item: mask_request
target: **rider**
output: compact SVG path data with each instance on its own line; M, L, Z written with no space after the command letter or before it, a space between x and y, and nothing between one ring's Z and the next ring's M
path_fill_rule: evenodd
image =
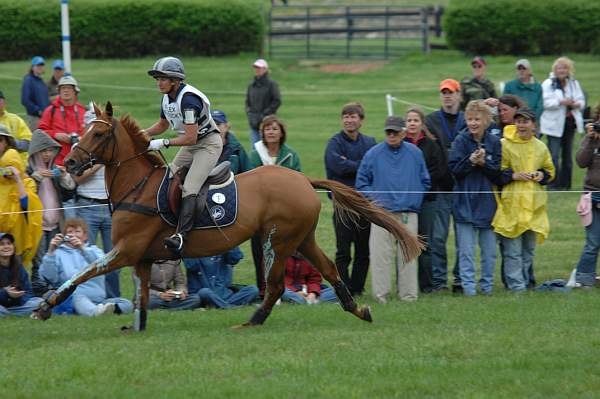
M147 73L156 79L159 91L164 94L162 99L160 119L153 125L144 131L150 136L159 135L169 127L178 132L178 136L173 139L155 139L150 141L149 150L159 150L164 147L175 146L181 146L173 161L173 167L175 171L183 167L190 167L184 183L182 193L182 203L176 233L164 240L165 247L177 254L181 251L186 233L192 230L197 197L210 172L215 166L221 153L223 144L216 124L211 116L209 100L203 93L194 87L184 83L185 75L183 63L176 57L165 57L156 61L153 68Z

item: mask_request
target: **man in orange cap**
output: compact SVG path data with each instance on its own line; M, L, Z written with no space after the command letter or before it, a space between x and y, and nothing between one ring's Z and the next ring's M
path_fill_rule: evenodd
M439 85L441 108L427 115L425 122L428 129L437 137L447 161L449 151L453 141L460 131L466 128L464 113L460 110L461 98L461 87L459 82L450 78L442 81ZM449 193L436 195L433 228L430 240L432 279L432 291L438 291L447 289L447 275L448 263L446 245L449 230L452 201L453 178L449 176L445 181L450 182L447 186L440 189ZM456 263L453 272L454 278L453 289L460 290L461 284Z

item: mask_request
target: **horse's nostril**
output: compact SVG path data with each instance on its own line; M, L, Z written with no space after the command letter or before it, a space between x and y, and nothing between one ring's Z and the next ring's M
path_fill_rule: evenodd
M73 166L75 165L75 161L73 159L69 159L65 161L65 164L68 166Z

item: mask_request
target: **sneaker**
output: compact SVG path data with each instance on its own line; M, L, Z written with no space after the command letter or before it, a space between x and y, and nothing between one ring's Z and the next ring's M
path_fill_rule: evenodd
M113 303L109 303L105 304L100 304L96 306L96 316L98 316L106 314L113 314L115 310L115 304Z

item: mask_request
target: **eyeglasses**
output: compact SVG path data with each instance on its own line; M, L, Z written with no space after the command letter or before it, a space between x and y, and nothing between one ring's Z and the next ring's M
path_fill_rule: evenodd
M519 70L526 70L527 68L521 65L520 65L516 68Z
M472 64L472 67L476 69L478 69L482 68L482 65L478 64Z

